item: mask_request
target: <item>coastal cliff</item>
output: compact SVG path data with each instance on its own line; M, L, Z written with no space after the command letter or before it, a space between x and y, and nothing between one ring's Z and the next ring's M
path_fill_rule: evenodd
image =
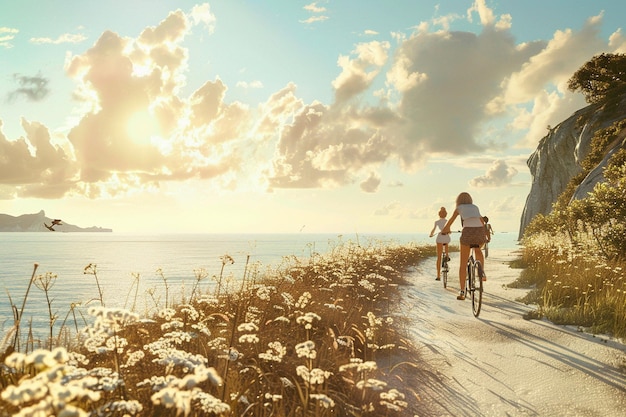
M609 127L615 122L626 118L626 95L622 98L616 106L611 106L610 111L604 106L594 104L583 108L555 127L541 140L536 150L532 153L527 162L532 178L532 185L521 218L519 236L521 238L526 227L537 214L547 215L551 212L553 204L565 189L572 178L583 172L582 162L590 152L592 139L597 131ZM616 150L626 147L626 142L624 138L626 132L622 131L616 140L611 143L601 161L588 173L583 181L577 187L573 195L573 199L584 199L598 182L604 181L603 171L610 157Z
M54 231L63 232L112 232L112 229L94 226L85 228L66 223L62 221L57 225L52 225L53 219L47 217L43 209L37 213L33 214L26 214L18 216L13 216L5 214L0 214L0 232L50 232ZM50 230L46 225L51 227L55 230Z

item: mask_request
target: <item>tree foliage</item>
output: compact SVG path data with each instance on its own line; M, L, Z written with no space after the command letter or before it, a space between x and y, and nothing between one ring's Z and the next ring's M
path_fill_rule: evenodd
M524 231L524 238L540 234L554 235L561 234L567 235L572 244L594 241L599 249L606 259L623 259L626 255L626 149L622 148L611 156L604 170L605 181L597 184L587 198L572 201L571 197L577 185L586 174L584 172L571 182L553 206L552 212L548 216L537 215ZM623 122L616 122L611 128L603 130L599 141L606 145L611 142L625 127ZM594 155L592 159L601 159L600 155Z
M572 92L581 91L588 103L599 103L617 97L626 91L626 54L608 54L603 53L595 56L574 73L568 82L568 87Z

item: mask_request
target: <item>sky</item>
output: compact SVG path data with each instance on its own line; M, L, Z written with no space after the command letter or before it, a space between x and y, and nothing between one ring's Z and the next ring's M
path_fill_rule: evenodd
M124 233L429 233L442 205L452 212L457 194L468 191L496 232L517 232L532 178L525 163L547 131L586 105L582 93L567 90L567 79L597 53L626 53L626 40L623 30L626 2L615 0L576 1L406 0L382 1L217 0L204 3L184 0L38 1L0 1L0 213L16 215L40 212L82 227L103 226Z

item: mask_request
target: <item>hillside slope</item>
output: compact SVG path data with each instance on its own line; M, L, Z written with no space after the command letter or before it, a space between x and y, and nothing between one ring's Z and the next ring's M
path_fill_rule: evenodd
M46 225L51 226L53 219L47 217L43 209L37 213L33 214L26 214L18 216L13 216L6 214L0 214L0 232L53 232L46 227ZM112 232L112 229L94 226L85 228L70 224L61 221L61 224L53 226L54 231L61 232Z

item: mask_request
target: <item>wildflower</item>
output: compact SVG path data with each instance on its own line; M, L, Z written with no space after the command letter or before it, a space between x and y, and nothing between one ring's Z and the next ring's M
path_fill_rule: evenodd
M311 312L308 312L302 316L298 317L296 320L297 323L306 326L304 327L308 330L312 328L312 324L314 320L321 320L321 317L315 313Z
M310 385L320 385L324 383L332 374L331 372L325 371L319 368L314 368L310 370L304 365L301 365L296 368L296 374L302 378L304 382Z
M308 340L310 341L303 342L296 345L295 348L298 357L305 357L311 359L315 359L316 357L315 342Z
M230 264L232 265L236 262L234 260L230 255L226 254L220 257L220 258L223 265Z
M295 305L296 308L303 309L308 305L312 297L310 292L304 292L299 298Z
M169 321L175 316L176 312L174 309L170 308L164 308L159 311L158 314L159 317L164 319L167 321Z
M254 332L259 330L258 326L256 324L252 323L243 323L238 326L237 330L241 332L243 331L250 332Z
M311 394L310 397L314 400L318 402L325 408L327 409L332 408L335 406L335 402L331 398L324 394Z
M387 384L386 382L371 378L368 378L370 379L358 381L356 385L357 389L362 389L369 388L375 391L380 391L384 388L385 388Z
M193 306L189 305L183 305L181 308L180 312L186 314L189 319L193 321L197 321L199 319L200 315L200 314Z
M123 366L123 367L127 368L135 366L138 362L142 360L145 356L144 352L140 350L136 351L135 351L128 354L128 358L126 362Z
M230 412L230 406L227 404L209 394L204 392L199 391L194 393L194 398L199 404L202 411L209 414L219 415Z
M377 369L377 363L373 361L367 361L362 363L358 364L357 368L357 372L368 372L373 371Z
M294 305L294 301L293 297L290 293L284 292L280 294L283 299L284 304L290 307Z
M287 351L286 347L282 346L280 342L277 341L268 343L269 348L265 353L261 353L257 356L261 359L269 361L281 362L283 357L286 355Z
M406 408L408 404L404 401L405 395L397 390L396 389L392 389L387 392L381 392L379 396L381 400L379 404L384 405L388 408L397 411L402 411L402 408Z
M247 343L254 344L259 342L259 339L257 335L255 334L244 334L239 337L239 343Z
M271 295L275 289L275 288L271 286L262 285L257 289L256 294L259 299L263 301L268 301L271 299Z

